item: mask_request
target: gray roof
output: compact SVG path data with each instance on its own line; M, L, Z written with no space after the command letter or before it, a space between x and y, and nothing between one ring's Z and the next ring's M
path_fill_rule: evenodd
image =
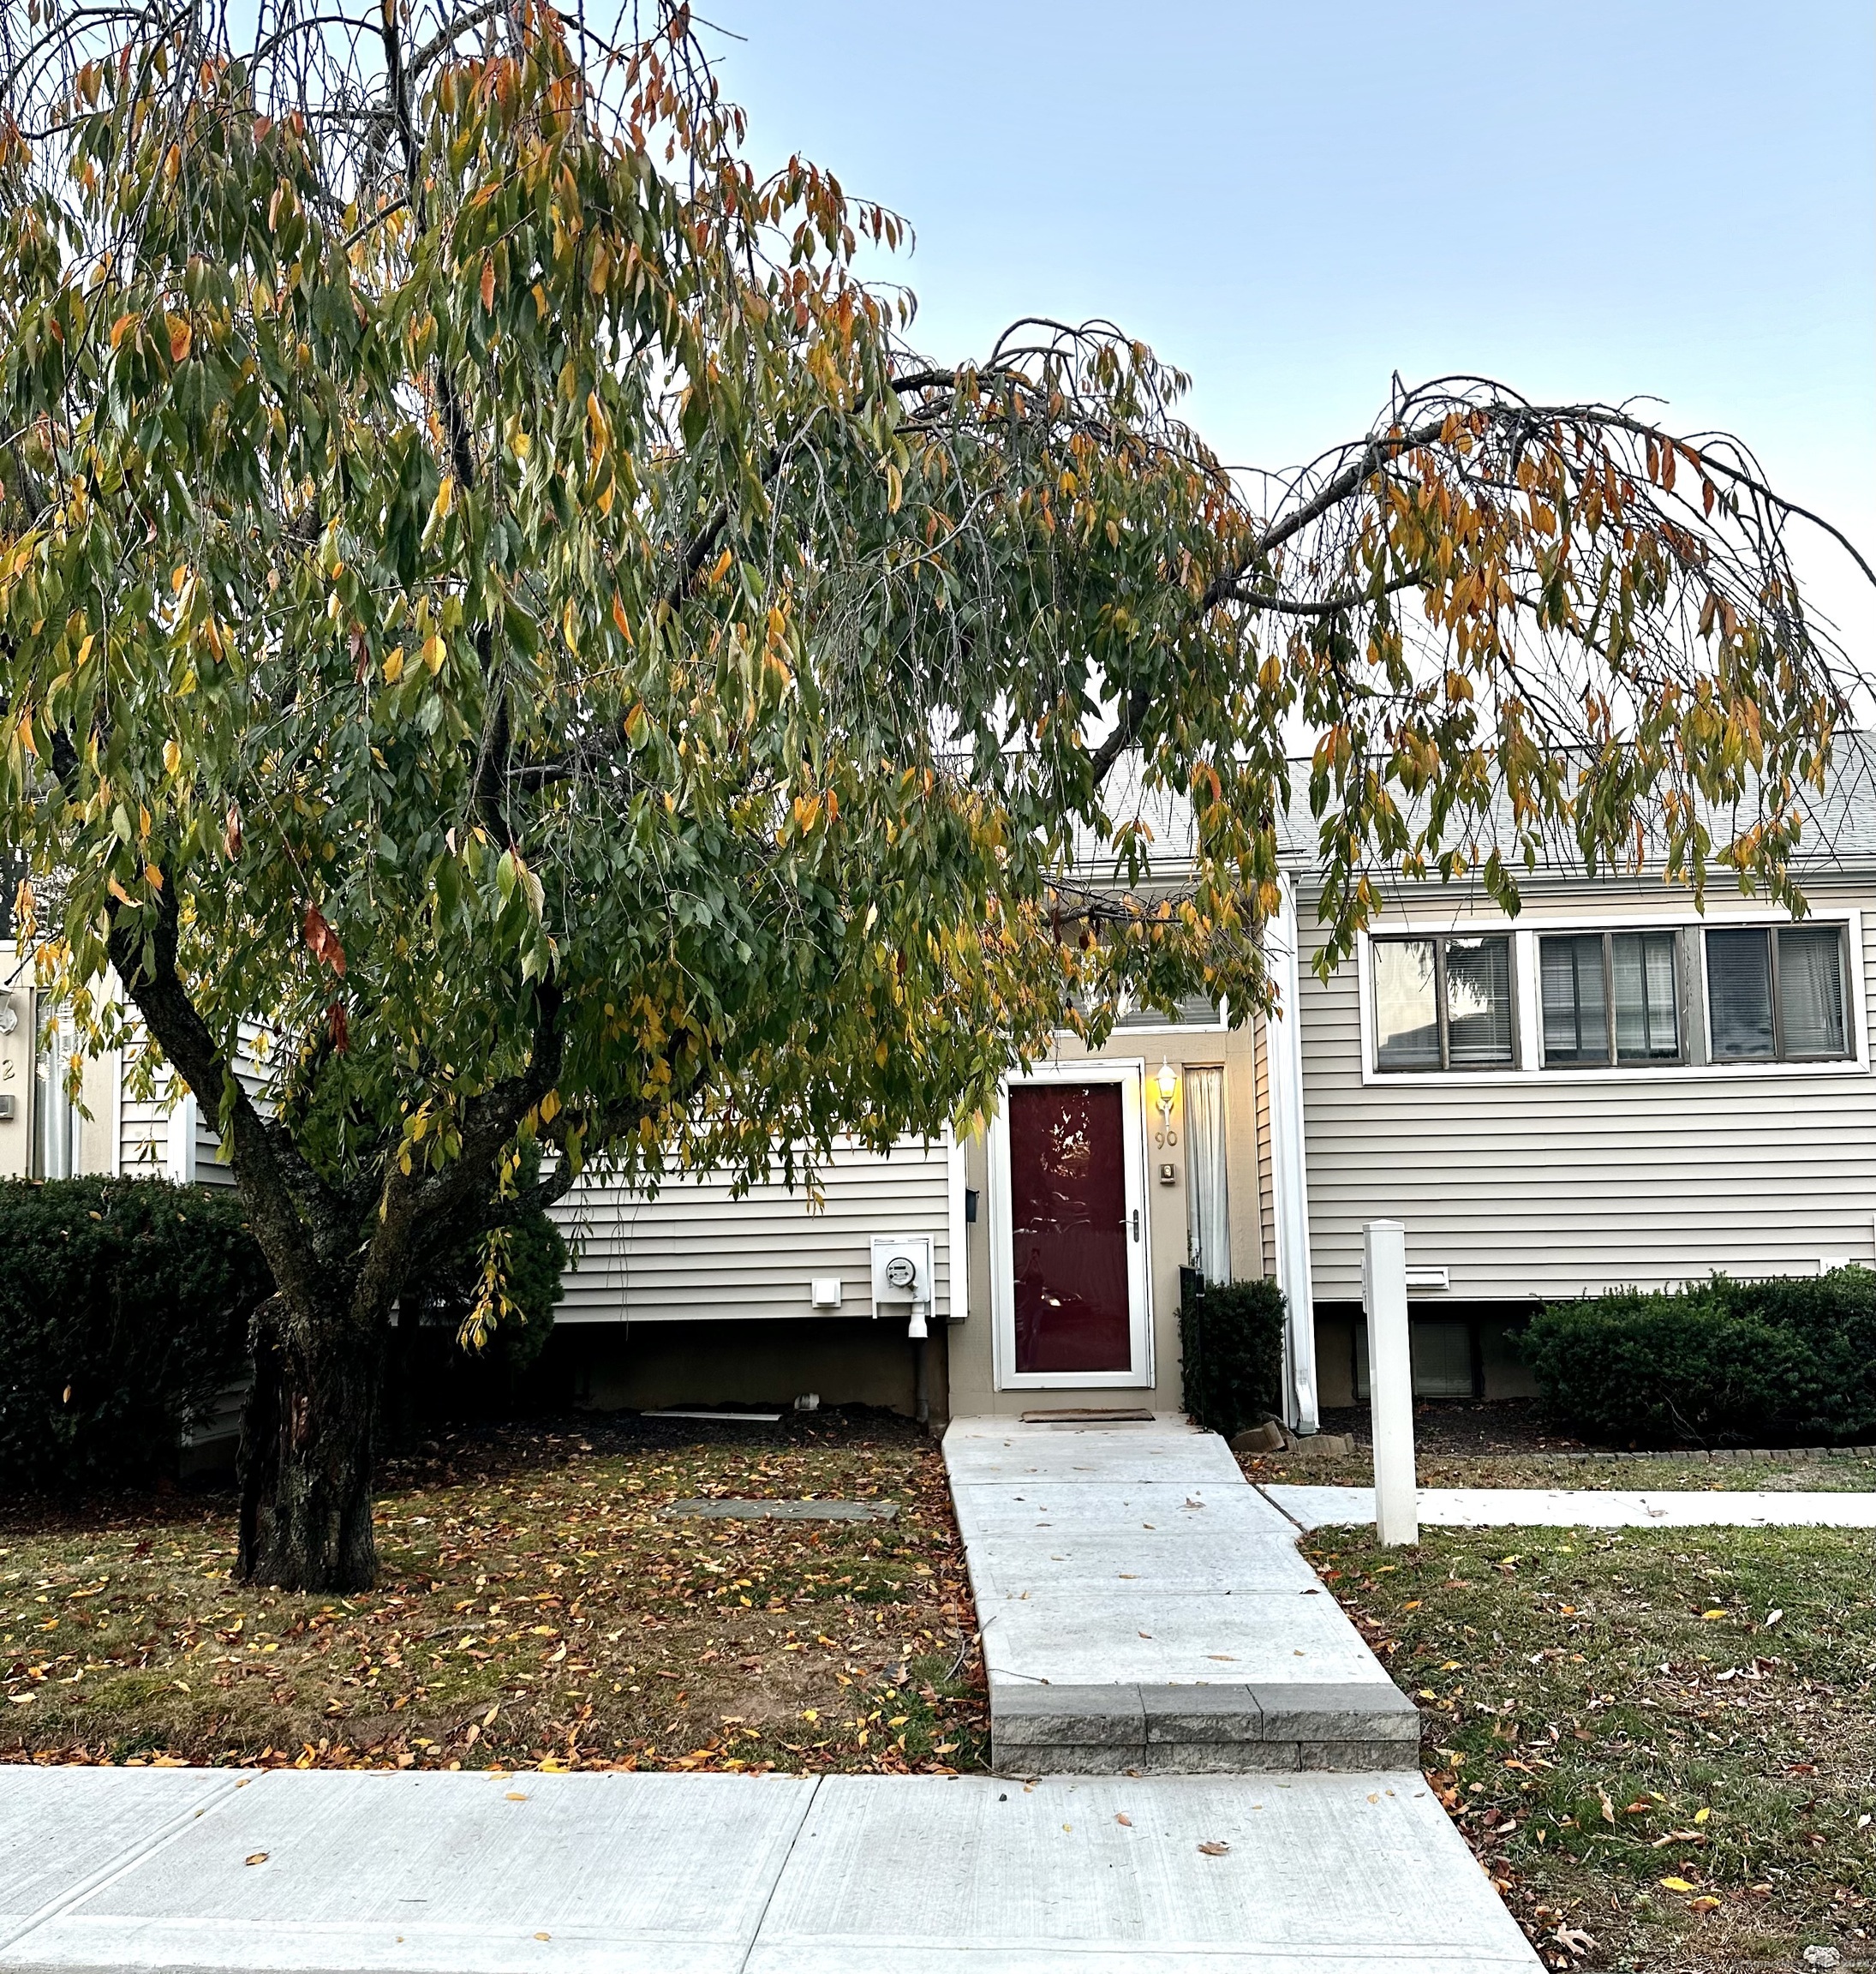
M1801 877L1876 868L1876 734L1857 732L1837 736L1825 790L1804 790L1804 825L1795 868ZM1145 784L1137 757L1118 763L1109 781L1107 805L1115 822L1138 818L1151 831L1151 858L1156 877L1175 881L1189 868L1195 846L1192 808L1186 796ZM1308 803L1310 762L1300 758L1291 762L1288 805L1278 826L1282 863L1300 875L1320 865L1319 828ZM1585 877L1580 853L1566 836L1545 843L1538 859L1538 874L1554 882ZM1474 834L1480 852L1499 847L1510 856L1517 842L1509 805L1500 801L1480 821ZM1714 840L1723 844L1753 820L1756 806L1748 799L1710 818ZM1094 876L1103 864L1092 838L1084 838L1075 860L1084 875Z

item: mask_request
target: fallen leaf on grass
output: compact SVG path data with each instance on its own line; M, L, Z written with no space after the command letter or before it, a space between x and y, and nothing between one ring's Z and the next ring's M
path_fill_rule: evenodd
M1696 1888L1691 1882L1677 1876L1665 1876L1658 1881L1663 1888L1676 1893L1686 1893L1694 1892Z
M1228 1843L1216 1840L1210 1840L1199 1844L1197 1847L1200 1854L1210 1857L1220 1857L1228 1854L1230 1849Z

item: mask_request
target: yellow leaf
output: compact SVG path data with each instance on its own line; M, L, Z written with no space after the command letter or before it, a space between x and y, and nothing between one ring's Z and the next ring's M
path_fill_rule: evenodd
M1695 1887L1692 1883L1677 1876L1666 1876L1658 1881L1662 1887L1677 1893L1686 1893L1694 1891Z
M188 357L192 342L192 328L187 320L176 317L168 317L166 320L172 362L180 364Z
M435 512L441 517L446 517L451 511L453 505L454 490L453 475L445 474L441 480L435 500Z
M523 462L527 460L531 451L531 437L524 432L517 431L513 436L511 442L512 449L517 458Z
M494 271L492 260L485 260L481 274L480 291L482 305L486 311L493 312L494 295Z
M32 710L29 706L22 711L17 724L17 733L21 745L27 753L37 758L38 751L33 728Z
M439 670L445 658L445 647L439 636L433 633L425 641L421 655L422 663L433 678Z
M172 775L177 772L181 758L180 748L177 742L172 738L165 743L163 756L165 770Z
M144 868L144 874L146 881L153 889L160 891L163 888L163 876L158 868L152 864L146 864Z
M1724 1619L1727 1614L1724 1609L1714 1608L1705 1611L1700 1614L1703 1620L1712 1620Z
M383 675L386 684L396 684L401 678L403 667L403 649L401 645L395 648L387 655L383 663Z

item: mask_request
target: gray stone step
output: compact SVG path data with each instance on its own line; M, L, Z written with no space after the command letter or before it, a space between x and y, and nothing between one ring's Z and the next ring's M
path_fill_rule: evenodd
M1416 1708L1390 1681L1183 1685L1022 1685L993 1680L991 1690L993 1765L1012 1775L1252 1774L1305 1770L1355 1772L1413 1768L1417 1762L1419 1728Z

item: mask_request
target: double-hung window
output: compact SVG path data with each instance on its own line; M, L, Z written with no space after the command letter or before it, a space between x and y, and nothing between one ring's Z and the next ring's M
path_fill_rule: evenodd
M1792 1061L1841 1060L1850 1054L1843 930L1840 926L1805 924L1765 928L1712 928L1706 932L1706 966L1712 1060L1716 1062Z
M1677 936L1672 930L1607 931L1542 936L1538 942L1544 1068L1569 1068L1675 1063L1683 1059Z
M1507 1068L1515 1064L1515 1032L1510 938L1506 935L1448 936L1376 939L1371 946L1377 1068L1383 1072L1458 1071Z

